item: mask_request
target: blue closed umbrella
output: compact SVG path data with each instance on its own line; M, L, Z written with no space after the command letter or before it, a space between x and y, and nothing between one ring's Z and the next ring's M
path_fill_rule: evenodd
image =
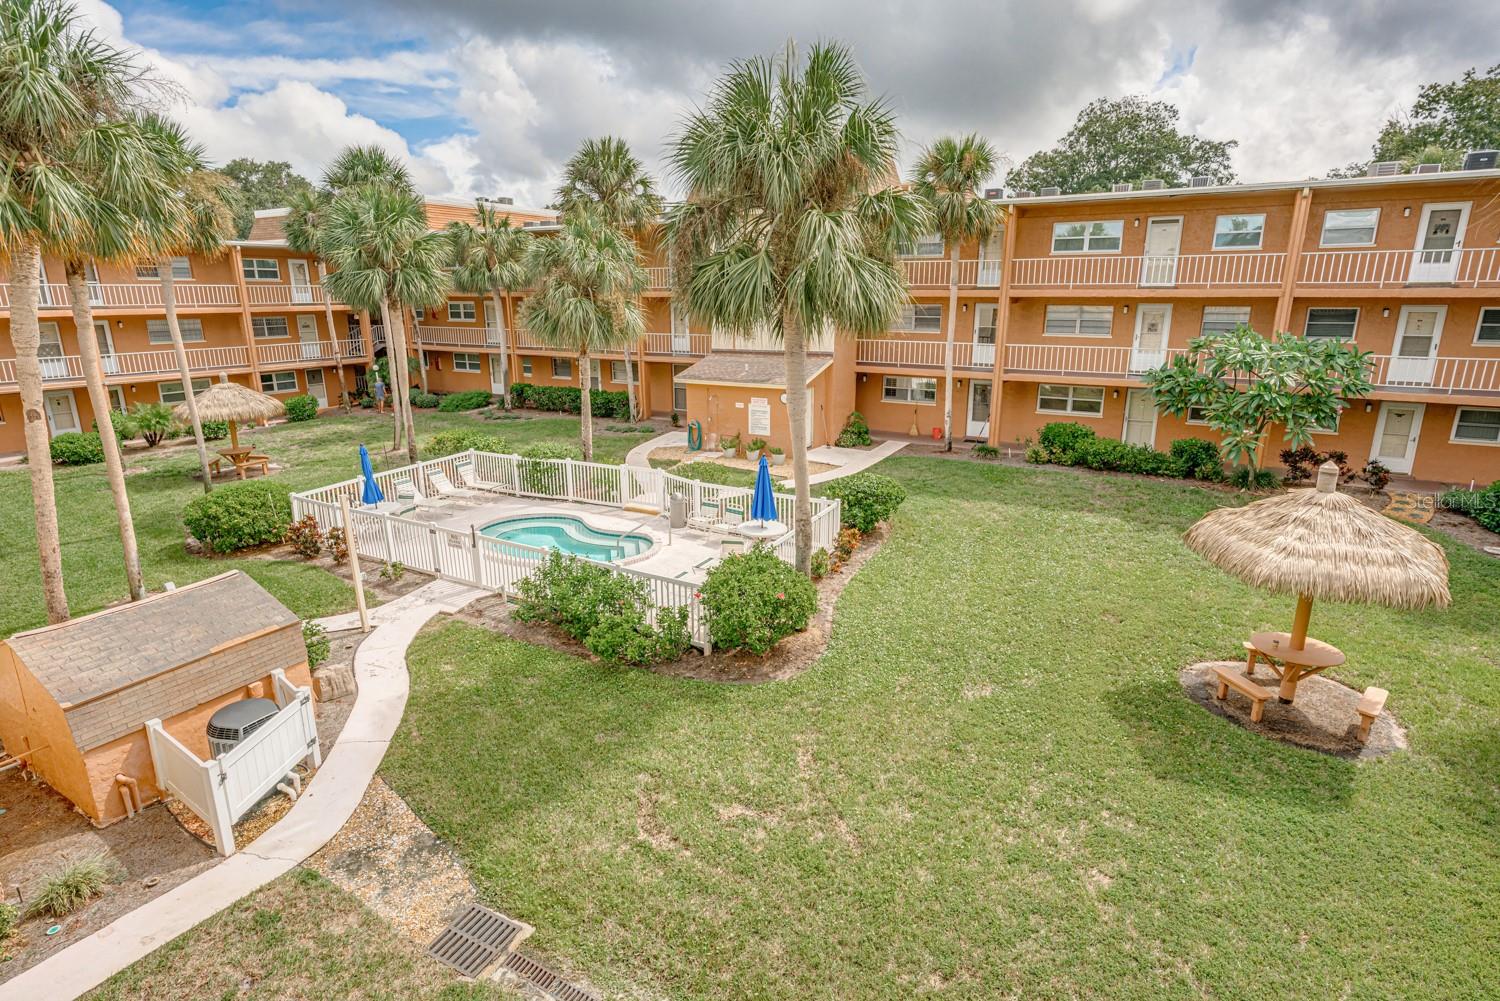
M772 522L777 521L777 513L767 461L764 455L760 457L749 518L753 521Z
M375 479L370 458L366 446L361 445L359 451L364 484L361 500L364 505L375 505L384 500L383 494Z

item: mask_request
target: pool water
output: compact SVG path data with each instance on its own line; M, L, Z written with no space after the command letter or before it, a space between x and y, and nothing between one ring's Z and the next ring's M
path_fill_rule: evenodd
M639 555L651 547L653 540L642 534L608 532L592 528L580 519L568 516L521 516L490 523L479 531L488 537L529 546L557 549L565 553L600 562L613 562Z

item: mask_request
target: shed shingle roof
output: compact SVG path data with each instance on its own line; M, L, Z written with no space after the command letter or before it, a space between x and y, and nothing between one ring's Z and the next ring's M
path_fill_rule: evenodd
M299 621L295 615L243 572L235 571L66 622L11 636L6 642L34 676L64 706L95 698L207 656L220 646Z
M714 351L676 376L673 381L688 383L785 387L785 360L783 354L770 352L738 352ZM811 383L816 376L832 363L832 355L810 354L807 359L807 382Z

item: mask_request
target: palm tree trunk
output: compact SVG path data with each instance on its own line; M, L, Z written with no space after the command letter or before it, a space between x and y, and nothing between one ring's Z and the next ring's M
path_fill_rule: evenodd
M416 352L418 384L423 393L427 392L429 383L428 374L428 365L421 336L421 327L413 310L410 314L413 334L414 348ZM403 320L408 314L404 306L403 308Z
M81 260L69 260L65 268L84 376L92 409L101 440L107 477L117 517L128 589L132 602L144 599L146 592L118 440L113 432L110 401L104 383L99 344L96 336L84 265Z
M391 361L392 380L398 383L397 402L400 408L396 413L399 428L398 435L404 435L409 462L415 464L419 460L409 390L409 373L405 348L404 307L394 305L385 310L391 322L395 324L395 329L388 337L388 346L392 346L397 356Z
M502 401L503 409L510 410L511 404L509 362L509 336L506 303L502 298L500 290L496 289L491 292L500 328L499 353L502 388Z
M38 314L39 249L35 241L27 240L12 253L11 300L12 312L11 335L16 357L14 365L20 398L40 562L41 579L48 621L56 624L70 618L65 594L48 427L39 357L40 336Z
M164 258L158 262L158 270L162 293L164 311L174 354L176 359L198 453L205 494L212 490L212 477L209 465L208 453L192 385L190 368L181 334L175 299L175 289L171 258Z
M953 451L953 437L952 426L954 403L953 359L955 347L955 334L958 292L958 275L960 244L955 238L950 254L949 297L947 310L946 335L944 354L944 407L943 430L945 442L945 451Z
M330 298L326 288L326 266L320 260L317 265L320 291L323 300L326 324L328 328L334 354L342 409L345 414L350 413L350 408L344 370L341 340L334 326L333 311Z
M397 350L393 343L393 336L396 328L392 324L392 311L384 300L380 307L387 348L387 394L391 404L394 425L392 451L399 449L403 443L404 425L402 419L399 400L397 358Z
M794 486L794 523L795 569L804 574L809 574L812 542L811 523L811 502L807 450L806 336L798 321L788 312L783 319L783 337L786 371L786 395L792 451Z
M587 347L580 351L578 358L580 373L581 405L581 427L580 431L583 457L584 461L592 461L593 453L593 437L591 413L591 360Z
M627 403L629 420L633 423L641 419L637 404L637 395L635 385L633 354L634 344L625 346L624 353L626 371ZM638 307L641 300L638 297L636 301Z

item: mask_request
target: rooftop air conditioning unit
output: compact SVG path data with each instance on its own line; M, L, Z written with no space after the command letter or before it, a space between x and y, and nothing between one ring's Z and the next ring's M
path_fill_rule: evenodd
M241 700L227 705L214 713L207 726L208 743L213 757L218 758L229 751L262 726L279 711L275 703L268 699L257 698Z
M491 199L492 203L503 205L514 205L514 198L509 196L500 196Z
M1045 186L1040 189L1040 195L1044 197L1061 196L1061 189L1057 186Z
M1401 171L1401 161L1377 161L1371 163L1367 168L1367 177L1382 177L1399 175Z
M1034 197L1035 192L1027 189L1022 189L1015 192L1014 197L1018 199Z
M1003 196L1003 188L987 188L984 192L984 198L987 200L1000 200Z
M1477 150L1466 153L1461 168L1465 170L1477 170L1494 169L1500 159L1500 151L1494 150Z
M1443 165L1440 163L1422 163L1414 166L1412 174L1428 174L1443 172Z
M1208 187L1214 185L1214 180L1211 176L1205 175L1198 175L1190 178L1188 186L1194 188Z
M1130 182L1119 182L1112 185L1112 191L1116 193L1121 193L1133 191L1133 184Z
M1161 179L1145 179L1140 184L1141 190L1162 190L1165 186L1165 182Z

